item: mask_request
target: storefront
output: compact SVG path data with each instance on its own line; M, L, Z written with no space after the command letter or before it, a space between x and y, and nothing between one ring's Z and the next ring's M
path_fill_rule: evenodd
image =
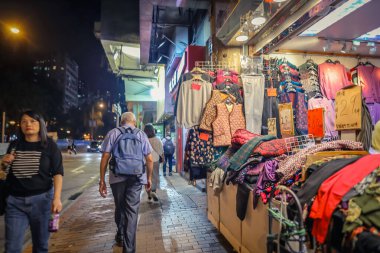
M366 240L372 240L373 245L380 245L379 224L374 218L379 212L377 186L380 176L380 156L367 154L377 146L372 141L373 126L380 120L380 53L376 50L379 45L380 23L376 13L380 8L380 1L277 1L240 1L232 7L213 1L210 46L203 49L206 56L211 51L210 61L196 60L196 64L189 66L171 91L177 105L176 114L178 150L184 149L184 156L177 154L178 170L189 169L191 181L208 177L208 215L210 220L230 242L237 252L305 252L309 250L334 250L338 252L371 252ZM224 17L218 13L222 8L229 14Z

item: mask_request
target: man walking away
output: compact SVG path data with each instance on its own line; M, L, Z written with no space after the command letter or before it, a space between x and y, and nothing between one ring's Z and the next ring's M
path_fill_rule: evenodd
M136 128L136 118L134 114L130 112L122 113L121 120L122 127L112 129L106 136L101 148L102 154L100 165L100 174L99 191L101 196L105 198L107 195L107 189L105 181L105 174L108 163L110 168L109 177L109 181L114 198L115 206L115 222L118 229L115 238L116 242L119 246L123 245L123 253L136 253L136 237L138 213L140 202L140 194L144 184L146 191L150 191L153 167L152 148L149 142L148 138L144 132Z
M168 133L166 137L163 140L163 146L165 159L163 165L163 175L166 176L166 165L168 162L169 170L169 176L172 176L172 166L173 156L175 152L175 147L173 142L169 133Z

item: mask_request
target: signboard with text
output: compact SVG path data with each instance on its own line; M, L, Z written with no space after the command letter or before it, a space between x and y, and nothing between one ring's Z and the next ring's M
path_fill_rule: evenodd
M335 126L336 130L350 130L361 129L362 125L361 123L362 111L362 93L361 86L349 86L338 91L336 95L335 106L336 117L335 122Z
M312 109L308 110L308 133L313 135L314 137L318 137L323 138L325 134L324 127L324 109L322 108L318 108L316 109Z
M294 136L294 124L292 103L283 103L285 104L280 104L278 105L279 109L280 124L280 128L281 134L283 137L290 136Z

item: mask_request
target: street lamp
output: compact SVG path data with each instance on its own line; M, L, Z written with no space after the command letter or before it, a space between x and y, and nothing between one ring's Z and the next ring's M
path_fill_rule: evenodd
M19 34L20 33L20 29L16 27L10 27L10 29L9 29L11 33L15 34Z

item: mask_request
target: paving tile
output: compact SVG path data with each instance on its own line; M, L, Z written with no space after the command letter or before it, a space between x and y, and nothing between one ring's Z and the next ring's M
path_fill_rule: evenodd
M139 212L140 218L137 233L137 253L158 253L179 252L194 253L211 252L224 253L233 252L232 248L207 219L207 195L196 188L188 184L186 180L175 174L171 177L161 177L161 188L157 191L159 199L158 203L149 202L144 191ZM122 248L114 246L114 237L116 230L113 217L114 211L113 197L110 195L104 199L98 196L98 186L89 188L78 198L74 204L65 211L61 218L60 230L56 233L52 234L49 243L49 253L98 253L105 252L122 253ZM32 253L31 245L28 245L23 253Z

